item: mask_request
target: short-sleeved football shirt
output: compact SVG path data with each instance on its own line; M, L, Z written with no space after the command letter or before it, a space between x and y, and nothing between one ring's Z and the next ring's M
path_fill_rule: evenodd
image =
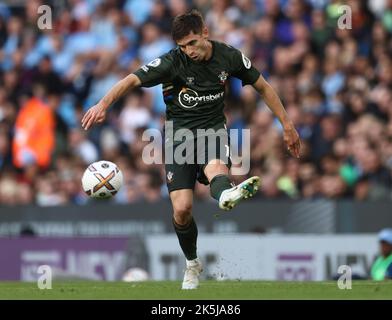
M209 61L194 61L178 48L172 50L138 69L134 74L140 78L143 87L149 87L162 84L163 95L166 106L166 120L173 121L174 130L181 128L186 128L190 130L216 128L225 123L224 108L225 84L229 77L233 76L241 80L243 85L255 83L260 74L252 65L249 59L238 50L221 42L211 41L213 48L213 53Z

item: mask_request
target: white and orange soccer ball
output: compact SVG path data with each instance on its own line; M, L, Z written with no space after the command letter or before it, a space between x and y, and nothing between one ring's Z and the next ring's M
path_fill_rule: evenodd
M119 191L122 186L123 182L123 175L120 169L112 162L104 160L90 164L84 173L81 180L83 189L87 195L93 198L100 199L107 199L112 197Z

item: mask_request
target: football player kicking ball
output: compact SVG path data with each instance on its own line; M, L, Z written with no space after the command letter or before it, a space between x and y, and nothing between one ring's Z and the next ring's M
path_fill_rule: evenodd
M300 153L300 142L298 134L275 91L251 64L250 60L238 50L225 44L208 39L208 31L199 12L194 10L189 13L177 16L173 21L172 36L178 47L145 65L120 81L94 106L90 108L82 118L82 127L87 130L95 123L104 122L106 112L109 106L128 91L136 87L149 87L162 84L164 101L167 107L166 116L167 120L172 122L174 131L185 128L196 134L197 140L197 129L213 129L212 132L221 132L221 134L208 133L206 137L219 140L214 157L207 151L209 146L196 141L193 154L186 157L192 160L200 154L200 150L208 156L203 165L193 161L177 163L175 158L172 164L165 161L168 188L173 208L173 225L186 260L186 270L181 289L196 289L199 284L199 276L202 271L202 265L197 256L197 227L192 215L193 192L196 180L210 186L211 196L217 200L221 209L230 210L243 199L251 197L257 192L260 182L259 177L251 177L234 187L228 176L231 162L228 152L221 152L221 146L229 148L229 141L225 124L224 107L225 83L228 77L233 76L242 80L243 85L251 84L262 97L274 114L280 121L283 127L284 140L290 153L297 158ZM165 138L165 147L170 144L173 154L179 144L173 139Z

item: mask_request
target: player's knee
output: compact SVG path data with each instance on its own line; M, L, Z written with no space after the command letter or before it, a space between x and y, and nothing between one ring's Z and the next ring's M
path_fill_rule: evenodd
M222 161L224 160L216 159L210 161L205 168L204 171L208 179L210 180L215 176L219 174L228 174L228 169L227 165Z
M182 203L175 206L174 207L174 214L173 214L175 222L179 225L185 225L188 223L191 218L192 210L192 205L189 203Z
M211 170L221 170L226 168L226 165L224 161L220 159L211 159L205 167Z

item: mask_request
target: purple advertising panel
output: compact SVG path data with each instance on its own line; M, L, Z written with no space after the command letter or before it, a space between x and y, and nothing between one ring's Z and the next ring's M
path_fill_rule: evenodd
M276 278L279 280L291 281L289 280L298 281L308 281L315 280L315 258L313 254L307 253L282 253L277 256L276 274Z
M20 238L10 239L0 238L0 280L11 280L34 281L38 279L39 275L37 271L40 265L49 265L52 269L53 276L58 278L100 280L114 281L121 279L123 273L125 269L127 247L129 243L129 237L114 238Z

